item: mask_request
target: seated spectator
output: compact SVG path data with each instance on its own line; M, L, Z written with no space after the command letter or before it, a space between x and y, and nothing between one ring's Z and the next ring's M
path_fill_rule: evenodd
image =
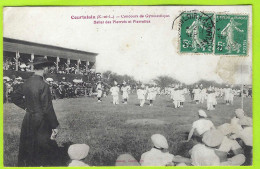
M246 127L244 128L240 131L240 132L233 135L232 134L232 138L237 139L241 139L243 142L243 147L245 154L247 158L245 164L246 165L252 165L252 154L253 138L253 131L252 127Z
M82 161L87 157L89 150L89 146L85 144L74 144L70 146L68 150L68 154L71 160L71 161L68 166L70 167L83 166L90 166Z
M203 134L207 131L212 130L210 129L215 129L214 124L209 120L205 118L207 118L207 114L203 110L199 110L198 112L199 118L199 120L195 121L194 123L193 121L192 127L189 133L187 141L189 141L194 134L200 138L201 138Z
M203 136L202 142L205 144L198 144L193 147L190 151L192 161L192 165L197 166L238 166L242 165L245 161L245 157L243 153L243 151L240 145L234 140L229 136L224 136L221 131L220 131L213 129L214 130L207 131ZM234 155L228 158L228 154L232 151Z
M179 156L174 156L174 155L169 153L168 150L168 143L166 139L163 135L159 134L155 134L151 136L152 144L153 142L153 147L150 151L146 152L141 155L140 164L143 166L173 166L174 164L174 162L186 163L190 163L191 162L190 159Z
M247 126L252 127L252 118L251 118L247 116L245 116L245 114L243 110L244 109L236 109L235 113L237 118L239 119L238 124L240 124L242 126Z

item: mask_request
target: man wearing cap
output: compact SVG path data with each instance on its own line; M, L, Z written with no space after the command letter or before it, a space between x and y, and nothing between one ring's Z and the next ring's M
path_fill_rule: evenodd
M57 128L59 124L53 107L52 102L50 90L48 84L44 81L43 77L46 72L49 65L54 64L43 58L36 58L32 64L35 70L35 74L28 79L16 89L13 93L11 97L14 104L21 108L27 110L23 120L21 129L19 149L18 160L18 166L26 167L33 166L52 166L56 164L56 156L58 149L57 144L54 139L58 132Z
M196 135L200 137L207 131L208 131L215 128L213 122L209 120L205 118L207 118L207 114L203 110L199 110L198 112L199 118L199 120L198 120L194 122L193 121L192 128L189 133L187 141L189 141L193 135L196 130Z
M169 147L166 139L163 135L159 134L155 134L151 136L151 140L153 144L153 148L149 151L144 153L141 155L140 164L143 166L174 166L174 162L187 163L191 163L190 159L179 156L174 156L174 155L169 153L168 150Z

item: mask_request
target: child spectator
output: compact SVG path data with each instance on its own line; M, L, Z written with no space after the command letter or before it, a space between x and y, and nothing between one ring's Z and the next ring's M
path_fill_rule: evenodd
M74 144L70 146L68 150L68 154L71 160L70 164L67 166L71 167L86 166L90 166L82 161L87 157L89 150L89 146L85 144Z

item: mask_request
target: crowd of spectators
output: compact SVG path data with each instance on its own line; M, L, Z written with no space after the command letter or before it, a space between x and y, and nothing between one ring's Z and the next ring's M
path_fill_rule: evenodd
M58 69L57 66L53 66L49 67L49 73L52 74L72 74L87 75L90 73L96 72L95 71L94 69L86 68L86 65L81 64L80 63L78 68L76 64L69 64L69 65L64 62L59 62ZM24 71L28 72L32 71L32 70L29 60L19 59L18 64L18 71ZM16 63L15 58L7 58L9 59L4 59L3 68L5 70L9 70L16 71Z
M97 81L100 81L101 79L100 75L95 73L91 73L93 74L89 74L89 77L87 81L83 81L82 79L74 79L73 81L69 81L64 77L59 81L55 80L55 81L51 78L46 78L46 81L49 85L52 96L52 99L58 99L73 98L83 96L94 96L96 93L96 89ZM26 80L21 77L15 77L15 75L10 76L12 77L5 76L3 77L4 83L4 94L3 92L4 98L4 103L9 102L11 102L10 97L10 96L15 89L17 87L25 81Z

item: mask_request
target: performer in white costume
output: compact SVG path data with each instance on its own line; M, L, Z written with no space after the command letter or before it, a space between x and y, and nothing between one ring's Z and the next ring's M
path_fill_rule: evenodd
M153 101L155 100L157 93L155 86L155 84L151 84L148 89L147 101L148 99L151 107L152 105L153 107Z
M140 105L142 108L145 102L145 97L146 93L145 86L144 87L143 83L137 91L137 95L140 102Z
M226 103L226 105L229 105L230 103L230 99L231 89L227 84L226 87L224 90L224 99Z
M185 90L181 84L179 90L179 95L180 107L183 107L184 105L185 100L185 96L184 93L185 95Z
M200 91L201 89L200 94L200 98L199 103L202 103L203 105L205 98L206 100L206 97L207 91L205 87L204 89L202 83L200 86Z
M113 96L113 103L114 105L119 104L119 86L118 88L117 83L115 80L114 85L115 86L111 87L110 91L112 96Z
M207 91L207 110L214 110L215 108L213 106L214 99L213 98L214 96L211 85Z
M198 86L197 84L196 86L193 90L194 95L194 99L197 105L198 103L199 105L200 95L200 91L201 91L199 87Z
M172 95L171 93L174 105L174 108L179 108L180 106L180 98L179 94L180 96L179 90L179 86L177 85L176 84L173 90L172 91Z
M121 87L123 102L125 104L127 104L128 99L130 90L130 86L126 84L125 80L123 83L123 86Z
M98 102L101 102L102 92L102 85L100 80L97 85L97 94Z

